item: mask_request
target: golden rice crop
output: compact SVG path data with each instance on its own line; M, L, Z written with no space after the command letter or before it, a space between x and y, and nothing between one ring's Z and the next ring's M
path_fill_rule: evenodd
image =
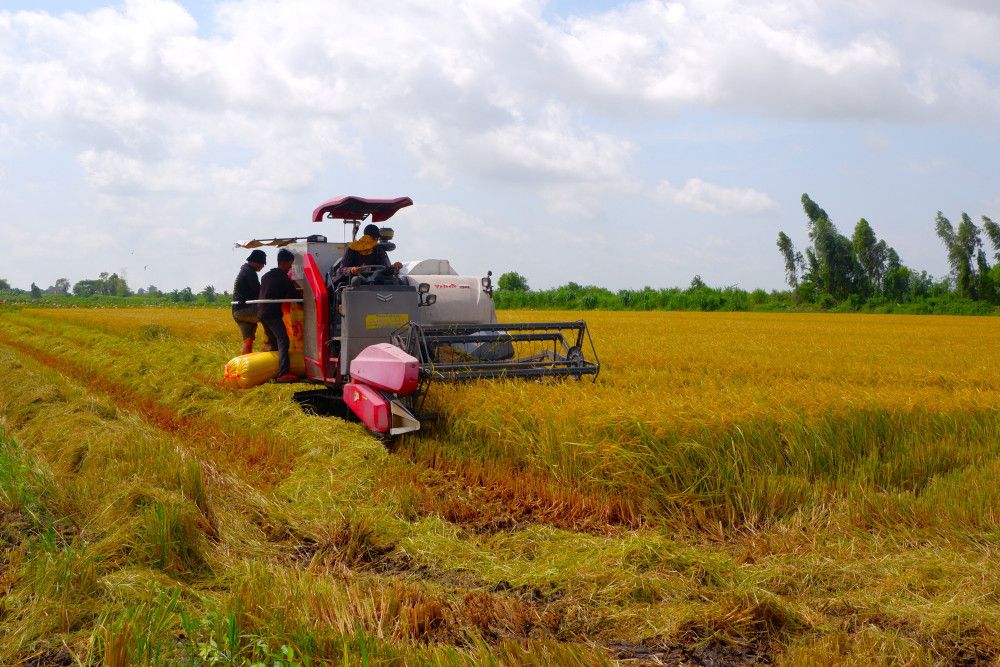
M432 386L430 408L441 415L438 425L388 451L355 424L304 414L290 399L293 388L272 385L234 393L217 384L222 364L239 349L238 333L226 310L160 309L65 310L0 312L0 362L8 371L0 392L0 631L0 661L173 664L180 662L315 664L588 664L637 658L673 663L888 664L988 663L1000 657L1000 575L995 568L1000 496L993 481L1000 466L999 320L994 318L700 313L586 313L603 367L598 381L480 383ZM580 313L509 312L502 320L574 320Z
M464 386L433 387L431 408L444 414L441 449L460 448L467 456L498 457L547 472L559 479L608 489L645 499L666 511L698 501L713 519L742 523L795 508L824 481L840 487L856 483L902 489L922 487L930 478L990 457L999 436L996 408L1000 407L1000 321L994 318L670 313L587 313L603 366L598 383L482 383ZM532 320L542 313L507 313L510 319ZM545 313L552 319L571 318L573 313Z
M876 483L895 488L918 488L933 476L982 459L996 433L996 326L994 318L660 313L591 313L589 317L605 369L598 383L491 383L433 387L431 406L443 415L440 443L428 438L411 439L409 446L421 458L454 455L514 464L576 487L610 490L668 510L693 495L739 522L750 517L732 503L752 503L745 511L768 514L769 508L754 506L774 494L777 514L803 500L802 480ZM136 310L62 311L55 316L148 337L163 327L173 335L207 343L224 358L233 325L217 311ZM721 470L711 481L693 477L696 467ZM752 490L753 498L729 498L727 487ZM509 313L511 319L538 319L538 313ZM736 469L750 472L752 479L735 479ZM570 318L572 313L547 313L547 318ZM882 459L868 456L879 442ZM758 468L774 474L752 477Z
M585 317L592 331L603 370L598 384L571 391L546 386L532 388L530 402L552 412L591 417L573 422L595 427L629 417L662 430L704 424L733 424L789 410L808 415L875 405L888 408L924 408L939 412L999 406L1000 320L988 317L817 314L501 311L501 321L564 321ZM111 332L126 331L137 333L156 325L166 327L173 335L192 340L230 341L237 335L226 310L138 308L134 309L76 309L37 311L40 316L90 324ZM472 392L465 386L449 395L449 400L477 400L486 395L494 405L516 398L524 387L514 383L498 390L496 384L485 383ZM560 394L570 398L557 403Z
M639 505L656 515L677 516L684 526L697 521L737 525L772 520L807 503L819 502L852 486L918 491L934 478L987 460L999 436L996 413L1000 400L997 344L1000 334L997 318L790 314L587 312L602 364L598 383L489 382L433 386L429 407L443 417L423 435L404 444L418 460L499 461L584 491L613 494L615 506ZM48 311L39 315L148 338L164 326L171 335L208 345L223 359L232 348L233 326L225 312L158 309ZM579 312L501 312L502 321L572 320Z

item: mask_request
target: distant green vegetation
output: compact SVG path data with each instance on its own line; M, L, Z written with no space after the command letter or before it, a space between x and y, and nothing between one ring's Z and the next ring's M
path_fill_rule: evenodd
M1000 309L990 303L961 297L948 289L946 284L934 283L926 294L899 302L875 295L863 300L850 297L839 302L828 298L809 303L794 291L767 291L760 289L749 291L733 286L721 288L708 287L697 275L688 288L625 290L614 291L597 286L582 286L573 282L557 288L535 291L497 288L494 297L497 309L605 310L652 311L807 311L984 315L997 313Z
M0 293L0 304L15 306L29 306L46 308L59 307L84 308L126 308L149 307L201 307L226 308L230 306L231 297L227 294L221 294L210 300L199 294L192 294L190 298L179 298L173 292L153 296L147 295L116 296L100 295L78 296L69 295L63 296L44 294L34 299L22 294Z
M808 237L811 244L805 247L804 254L796 251L791 239L783 232L778 233L777 246L784 260L786 279L796 301L828 308L846 305L853 310L868 305L880 308L888 304L919 304L925 307L930 300L945 307L945 313L956 307L963 312L972 308L965 302L976 302L987 312L1000 304L1000 264L990 266L982 238L984 233L993 247L995 259L1000 262L1000 227L986 215L981 217L982 227L978 227L965 211L957 228L938 210L935 220L935 232L944 245L951 271L947 277L937 281L925 271L918 271L904 265L895 249L878 239L869 222L863 218L858 221L850 238L841 234L826 212L804 193L801 199L807 218Z
M548 310L678 311L723 311L806 312L810 311L921 314L988 315L1000 313L1000 308L988 302L960 297L940 283L934 284L928 295L897 303L884 297L870 297L863 301L851 297L839 303L826 300L815 303L803 301L795 292L757 289L750 291L733 286L721 288L708 287L696 276L688 288L650 288L613 291L603 287L585 286L572 282L560 287L546 290L515 290L499 288L493 293L496 307L501 310L533 309ZM229 293L216 294L214 298L185 289L166 293L120 296L98 294L85 296L43 294L36 298L17 293L0 293L0 302L18 306L99 308L156 307L195 307L228 308L231 300Z
M513 270L499 276L494 298L498 309L524 309L666 311L807 311L982 315L1000 313L1000 226L984 214L978 227L964 211L956 228L939 210L935 219L935 233L943 243L951 269L949 275L939 279L905 265L895 249L879 238L866 218L859 219L850 238L841 234L825 210L804 193L801 199L806 218L809 243L800 253L787 233L778 233L777 246L784 262L788 290L743 289L737 286L710 287L697 274L687 288L673 287L614 290L572 282L547 290L532 290L525 276ZM106 273L72 284L63 277L44 290L33 282L28 290L13 288L6 280L0 279L0 303L51 307L228 306L232 296L210 285L197 292L189 287L165 292L152 285L134 290L117 273ZM983 235L992 247L995 263L991 266Z
M13 288L7 280L0 279L0 303L49 307L131 307L144 305L149 306L228 306L231 300L231 294L227 292L218 293L210 284L197 293L189 287L164 292L153 285L135 290L129 287L125 278L113 273L102 272L97 279L85 279L71 285L68 279L59 277L51 287L43 289L33 282L28 290Z
M965 212L957 229L939 210L935 219L935 231L945 248L952 272L942 280L904 265L895 249L877 237L868 220L859 219L850 238L840 234L826 212L804 193L801 201L807 218L809 245L799 253L788 235L779 231L777 246L784 260L788 290L747 290L734 286L712 288L696 275L688 288L630 289L615 291L595 286L582 286L573 282L554 289L531 291L526 277L513 271L500 276L495 297L499 309L562 309L579 310L810 311L990 315L1000 311L1000 225L983 215L981 228ZM996 264L991 266L984 247L983 234L993 247Z

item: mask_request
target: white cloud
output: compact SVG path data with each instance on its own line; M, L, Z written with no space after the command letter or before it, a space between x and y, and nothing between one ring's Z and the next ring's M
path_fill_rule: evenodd
M417 204L407 211L406 227L411 237L429 239L431 245L443 237L462 235L479 240L504 243L516 243L524 240L524 235L518 228L507 224L492 224L455 206L439 204Z
M519 181L578 182L601 182L622 180L625 176L626 164L633 147L627 142L606 134L574 128L562 110L550 107L537 124L512 123L486 130L480 135L469 139L469 143L482 161L484 170L501 177Z
M546 186L539 193L549 212L561 215L568 219L593 219L606 215L608 209L615 210L617 206L608 204L606 200L611 197L623 195L630 195L641 191L639 182L619 181L610 181L599 183L558 183Z
M571 19L563 32L553 27L551 41L564 67L548 83L567 95L582 97L607 114L628 115L638 110L653 113L691 107L762 112L792 118L835 118L917 119L926 116L979 118L1000 110L995 71L1000 55L995 36L1000 28L995 8L961 12L943 2L896 2L866 3L859 0L837 3L713 0L709 2L638 0L599 15ZM966 103L974 100L979 109L969 109L945 93L955 87L961 81ZM984 56L993 69L983 69Z
M767 194L748 187L725 187L710 183L697 178L691 178L680 188L676 188L667 181L662 182L656 189L656 196L662 200L697 211L721 215L748 214L760 214L777 209L777 205Z
M861 28L831 38L823 26L835 24L836 13L815 3L638 1L599 15L549 24L535 1L457 5L359 6L344 2L229 2L217 6L217 34L199 38L197 23L183 7L167 0L129 0L122 9L56 16L41 12L1 13L0 81L8 92L0 95L0 106L15 114L60 125L78 139L109 142L136 150L162 150L193 126L208 134L227 134L218 117L237 112L251 125L280 117L291 127L305 119L322 118L334 125L348 121L370 132L382 132L411 117L406 144L417 156L425 156L432 141L451 145L420 162L423 173L440 179L443 159L452 167L460 160L464 140L497 145L499 172L505 163L529 178L593 172L593 151L611 152L611 166L628 145L618 137L588 131L578 119L561 119L555 128L550 110L583 107L612 116L688 105L759 110L790 116L888 116L917 114L922 107L945 106L950 92L998 106L992 77L967 61L970 46L955 42L950 60L926 60L888 32ZM998 18L964 11L944 20L933 4L899 30L929 31L932 17L972 32L984 52L998 53L987 36ZM589 146L563 144L559 139L590 132ZM336 39L323 38L316 25L337 25ZM580 159L582 167L567 166L567 159Z
M59 221L53 230L45 235L44 242L40 242L37 230L29 228L19 228L13 225L0 225L0 244L7 248L16 248L18 257L30 260L46 269L54 268L58 271L64 271L59 265L64 254L81 255L113 252L121 248L117 238L108 231L70 221Z
M938 173L955 166L947 160L941 159L929 159L931 160L909 161L904 163L903 166L907 171L918 174L927 174Z
M56 15L40 12L0 12L0 110L76 142L90 181L103 188L190 191L207 190L206 183L246 189L296 190L311 183L331 155L364 159L363 144L374 139L397 142L415 162L419 175L449 185L457 172L533 190L559 209L568 198L558 192L586 187L627 189L635 146L623 134L595 128L594 118L663 113L686 106L759 111L791 117L914 117L935 109L943 113L1000 111L995 74L978 67L971 57L982 51L989 62L1000 62L1000 51L988 37L999 19L988 7L969 1L965 10L946 12L947 5L925 0L911 15L857 5L847 17L820 3L639 0L601 14L548 22L537 0L496 3L381 5L307 0L228 2L216 6L216 33L201 37L192 14L171 0L128 0L122 8ZM925 44L913 45L909 35L953 34L930 21L970 31L977 46L951 39L944 59L923 57ZM219 146L236 147L244 156L240 165L212 164ZM902 26L891 32L878 21L892 15ZM337 25L336 38L323 37L321 25Z
M448 259L457 271L484 274L488 268L496 268L491 262L498 256L506 257L508 261L517 261L523 254L522 248L531 247L527 242L525 230L514 221L506 217L484 216L475 215L459 207L446 204L417 204L398 214L405 217L400 219L396 225L391 219L388 224L397 228L396 243L399 249L391 255L395 259L416 260L433 258Z
M185 174L186 164L178 161L165 161L157 163L144 162L115 151L98 151L91 149L81 153L77 159L87 179L95 188L119 191L133 191L137 189L148 192L184 192L198 189L199 182Z
M222 235L220 222L241 211L240 225L257 225L257 232L310 206L296 199L322 189L325 197L362 187L423 193L424 200L472 199L477 188L533 213L543 207L557 225L599 218L631 195L657 188L684 118L701 144L723 152L725 141L704 138L719 126L700 119L720 115L747 129L730 143L745 145L760 140L758 119L884 123L887 137L898 122L995 126L1000 107L1000 8L984 0L846 0L841 3L769 0L635 0L606 11L550 20L544 0L382 3L355 3L344 0L230 0L211 4L213 22L200 25L181 3L168 0L130 0L90 13L0 12L0 147L26 151L36 146L59 147L84 181L84 201L115 224L161 226L168 237L180 218ZM658 196L680 207L723 215L760 214L777 208L770 195L752 188L721 186L692 177L679 187L663 183ZM443 215L429 234L466 233L500 242L456 213ZM688 174L720 173L705 150ZM17 167L9 166L4 188L17 187ZM738 183L757 180L751 173L731 177Z
M669 3L649 0L627 4L603 15L572 20L566 32L555 36L567 63L569 79L589 95L615 103L620 114L636 104L652 109L676 109L683 105L737 108L754 108L785 114L824 114L831 97L842 113L865 99L873 84L893 83L882 75L892 76L899 65L891 46L875 36L857 35L845 44L819 38L810 22L815 13L806 5L793 6L743 2ZM825 97L814 94L820 87L826 91Z

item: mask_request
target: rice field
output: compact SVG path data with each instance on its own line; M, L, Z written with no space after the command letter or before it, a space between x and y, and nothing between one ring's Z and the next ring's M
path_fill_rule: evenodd
M239 351L239 334L226 311L184 309L0 310L0 574L0 664L453 665L751 665L921 665L998 664L1000 648L1000 318L740 313L585 313L603 366L598 381L434 384L428 406L438 417L423 433L386 449L357 424L305 413L290 399L295 387L269 385L239 392L220 385L222 364ZM503 321L574 320L580 313L502 312Z

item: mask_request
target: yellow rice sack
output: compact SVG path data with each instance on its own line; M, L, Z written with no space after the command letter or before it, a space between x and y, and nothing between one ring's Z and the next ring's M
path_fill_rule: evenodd
M299 304L293 304L287 303L282 305L283 315L283 321L289 337L289 347L290 351L303 351L304 327L304 312L303 307Z
M236 357L225 364L224 371L224 384L230 387L249 388L266 382L275 377L278 369L278 352L257 352ZM289 351L291 373L301 376L305 376L303 353L299 351Z

